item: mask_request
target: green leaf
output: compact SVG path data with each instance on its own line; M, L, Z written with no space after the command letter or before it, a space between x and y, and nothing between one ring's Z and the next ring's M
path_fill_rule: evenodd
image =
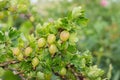
M20 37L20 32L18 31L14 28L10 27L9 30L8 34L11 39L16 39L19 35Z
M72 13L71 17L72 15L72 18L74 18L78 17L82 15L82 7L80 6L78 7L73 8Z
M27 20L28 21L26 21L23 23L21 25L19 30L23 33L27 35L34 29L34 27L31 22Z
M84 17L79 17L73 21L75 22L77 26L86 26L88 22L88 21L89 20Z
M71 45L75 45L78 40L77 35L77 33L71 33L70 36L69 41Z
M0 67L0 77L2 77L5 71L4 69Z
M0 41L4 41L5 37L4 33L1 31L0 32Z
M11 71L7 70L8 71L5 71L4 75L2 77L3 80L22 80L16 75L14 75Z
M57 34L58 30L57 29L50 26L49 29L50 27L50 32L54 34Z
M67 51L68 51L73 54L76 53L77 49L76 50L76 46L69 45L67 49Z
M87 76L91 79L93 79L93 80L98 78L104 74L104 71L100 69L97 68L97 65L93 65L95 66L91 66L88 70L88 72L86 69L87 73L86 71Z

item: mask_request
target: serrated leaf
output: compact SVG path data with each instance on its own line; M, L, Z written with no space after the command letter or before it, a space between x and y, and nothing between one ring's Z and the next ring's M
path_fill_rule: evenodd
M21 33L14 28L9 28L9 33L8 34L11 39L13 39L17 38L20 34Z
M76 53L77 49L76 50L76 46L69 45L67 49L69 52L73 54Z

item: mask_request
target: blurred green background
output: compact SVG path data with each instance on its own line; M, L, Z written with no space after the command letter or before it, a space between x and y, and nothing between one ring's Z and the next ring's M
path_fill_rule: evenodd
M105 69L106 75L110 75L108 74L107 74L109 71L109 66L111 63L113 68L112 71L112 75L111 80L120 80L120 30L120 5L120 0L17 0L11 0L9 4L8 5L7 0L5 0L4 4L2 3L0 3L0 7L3 6L10 6L19 4L23 4L22 7L18 8L17 12L15 11L14 13L15 8L14 6L9 10L11 10L9 13L4 10L1 7L0 10L0 30L6 30L6 28L12 26L16 27L21 31L25 33L26 35L32 33L36 27L39 23L48 22L55 20L60 17L63 17L67 15L66 12L77 6L81 6L85 9L86 17L89 19L88 24L87 26L83 26L82 29L83 30L78 31L79 33L79 38L78 47L80 50L84 50L88 49L89 50L93 53L94 59L94 64L96 64L100 66L98 67ZM4 18L3 16L4 14Z

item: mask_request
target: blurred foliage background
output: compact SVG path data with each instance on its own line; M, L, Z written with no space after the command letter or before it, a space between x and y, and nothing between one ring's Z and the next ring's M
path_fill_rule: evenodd
M107 74L109 70L109 65L112 64L113 70L112 68L112 73L111 80L119 80L120 78L120 33L120 9L119 11L120 5L119 6L120 2L119 0L11 0L9 4L7 1L8 0L4 0L4 1L2 4L0 1L0 30L1 30L5 31L8 27L13 26L17 28L21 31L25 33L26 35L31 33L34 29L40 23L42 24L44 21L47 22L55 20L60 17L63 17L67 15L66 12L70 10L74 7L77 6L81 6L85 9L86 17L89 19L88 24L86 27L85 25L81 31L77 31L79 32L79 38L78 47L80 50L84 50L88 49L93 53L94 59L94 63L98 65L105 70L107 75L109 76L109 74ZM4 8L1 6L5 6Z

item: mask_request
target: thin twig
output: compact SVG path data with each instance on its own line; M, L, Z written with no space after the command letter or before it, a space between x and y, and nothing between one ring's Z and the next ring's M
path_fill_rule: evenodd
M11 60L13 61L8 61L1 63L0 62L0 67L5 67L9 65L10 64L14 64L19 63L19 61Z
M69 64L66 66L70 71L71 69L71 71L74 75L76 78L76 80L84 80L84 76L83 78L82 74L78 73L74 70L74 65Z
M18 75L21 79L22 80L26 80L24 76L24 72L16 69L10 68L6 67L8 68L4 68L13 72L13 74Z
M67 80L65 76L61 76L59 73L54 71L54 69L52 69L52 72L57 76L58 76L63 80Z
M1 63L0 62L0 67L5 68L3 69L9 70L13 72L13 74L18 75L21 79L22 80L26 80L23 73L24 73L24 72L17 69L9 68L8 66L11 64L15 64L20 62L18 61L12 60L14 61L8 61Z

